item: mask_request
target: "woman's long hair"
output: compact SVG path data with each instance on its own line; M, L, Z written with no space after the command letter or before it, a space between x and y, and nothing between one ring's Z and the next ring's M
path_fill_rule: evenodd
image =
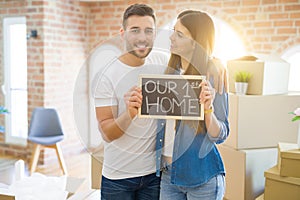
M193 52L192 57L185 60L189 61L189 66L183 75L206 75L210 58L213 51L215 39L215 29L214 24L210 16L206 13L200 11L192 10L187 10L180 13L177 18L181 23L190 33L192 37L193 41ZM172 53L170 58L166 72L168 74L173 74L175 70L179 70L181 66L181 59L183 56L177 55ZM183 123L187 123L199 133L204 131L204 121L186 121Z

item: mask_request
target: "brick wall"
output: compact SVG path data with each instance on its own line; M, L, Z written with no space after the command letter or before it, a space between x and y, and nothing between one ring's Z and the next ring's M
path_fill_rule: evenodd
M24 1L8 1L0 0L0 39L0 49L1 47L0 56L0 85L2 85L4 80L3 73L4 73L3 68L3 63L4 65L3 58L3 50L2 52L3 46L3 34L2 30L3 24L3 18L5 17L20 16L26 16L27 11L26 8L26 2ZM4 154L19 155L27 157L27 149L22 148L24 147L19 147L3 144L4 145L0 145L0 154ZM0 105L4 105L4 98L1 90L0 95ZM0 124L4 125L4 115L0 115ZM1 133L0 142L4 140L4 138L2 134Z
M204 10L228 23L242 38L248 52L281 54L290 47L300 43L300 4L298 0L232 0L228 1L212 0L173 0L123 1L88 3L81 3L77 0L63 0L55 1L31 0L27 1L19 0L0 0L0 26L2 27L2 17L23 15L27 17L28 30L37 29L39 34L39 38L28 40L28 88L29 120L33 108L37 106L55 107L59 112L67 137L62 146L64 153L73 153L82 148L76 133L76 127L73 120L73 93L76 77L80 69L83 71L83 81L86 85L82 85L82 93L87 94L87 80L88 72L87 68L82 68L86 58L91 50L102 42L117 34L121 26L121 18L124 10L130 3L143 2L149 4L156 10L158 27L165 25L175 18L180 11L190 8ZM6 153L23 152L19 148L3 144L0 153ZM0 84L3 79L3 54L0 50ZM83 95L82 102L87 104L87 95ZM30 147L23 151L28 158ZM46 158L52 158L52 153L46 153ZM0 92L0 104L3 104L3 97ZM84 116L82 120L87 120L88 116ZM0 36L2 39L2 29L0 29ZM4 43L0 39L0 47Z
M240 35L248 52L267 53L275 53L280 54L293 45L299 44L300 40L299 34L300 32L300 2L297 0L234 0L227 1L215 0L151 0L143 2L152 6L156 11L158 23L158 27L165 25L177 16L180 11L190 8L206 11L212 15L225 21ZM142 2L140 1L117 1L115 2L110 2L94 3L91 10L92 15L91 22L94 26L90 28L91 44L94 45L98 42L98 39L105 39L111 36L113 32L119 31L122 13L129 3Z
M23 1L8 1L0 0L1 26L2 27L2 18L9 16L26 16L28 32L35 29L38 31L38 38L32 38L27 41L28 49L28 111L29 111L28 118L30 119L32 111L35 107L41 106L48 107L53 107L57 109L62 123L66 138L61 145L65 154L71 154L78 153L83 147L76 133L76 128L73 119L73 93L74 85L78 72L85 61L88 50L88 26L89 22L88 17L89 15L88 6L77 1L41 1L37 0ZM0 146L0 154L7 154L21 156L28 160L31 154L31 143L25 148L9 145L3 145ZM54 159L55 153L52 149L45 151L41 157L50 162ZM1 68L0 79L2 85L3 75L3 58L2 51L0 51L0 63ZM0 104L5 103L1 95ZM0 29L0 36L2 36L2 29ZM3 44L1 39L0 46Z

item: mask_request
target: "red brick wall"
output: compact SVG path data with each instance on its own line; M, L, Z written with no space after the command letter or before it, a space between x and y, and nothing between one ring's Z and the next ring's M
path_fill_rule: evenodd
M247 51L261 53L274 53L281 54L290 47L300 43L300 4L298 0L232 0L228 1L214 0L172 0L124 1L89 3L81 3L77 0L62 0L56 1L30 0L26 1L18 0L0 0L0 26L2 27L2 17L26 15L28 30L37 29L40 37L28 40L28 90L29 120L33 108L37 106L55 107L59 112L67 137L63 144L63 152L67 154L76 152L82 148L77 136L73 117L72 102L74 85L76 77L88 54L95 46L117 34L121 26L121 18L124 10L130 3L143 2L149 4L156 10L158 28L173 20L180 11L190 8L204 10L228 23L240 36L243 40ZM17 147L2 145L0 153L19 153L23 151ZM3 54L0 50L0 84L3 80ZM3 97L0 92L0 104L3 104ZM84 88L83 93L87 93L88 84ZM52 153L46 153L46 157L52 157ZM87 77L88 69L83 69ZM0 27L0 36L2 39L2 31ZM3 44L0 38L0 47ZM84 119L89 118L84 115Z
M148 1L141 1L152 6L156 11L158 23L158 28L166 24L176 17L179 12L185 9L191 8L206 11L214 16L223 20L229 24L240 36L243 40L247 51L261 53L276 53L280 54L289 47L300 43L299 35L300 31L300 4L298 0L246 0L242 1L238 0L224 1L219 0L215 1L209 0L156 0ZM98 39L105 39L110 36L120 28L122 12L127 7L129 3L142 2L140 1L118 1L114 2L94 3L91 10L92 16L91 20L93 25L90 30L91 44L96 45ZM104 17L109 17L108 19Z
M26 16L28 32L34 29L38 30L38 38L32 38L28 40L28 103L29 119L30 119L32 110L37 106L52 107L57 109L62 123L66 138L61 145L65 154L73 154L78 152L83 148L78 137L73 119L73 93L74 85L79 69L85 61L89 47L88 39L89 7L77 1L42 1L38 0L26 1L18 1L0 0L1 26L2 28L2 19L7 16ZM27 160L30 156L31 144L25 148L9 145L0 145L0 154L9 154L22 156ZM2 85L3 75L3 58L2 51L0 51L0 80ZM50 160L56 155L53 150L46 150L44 157ZM0 104L5 103L1 95ZM2 29L0 29L0 36L2 36ZM0 43L2 47L2 39Z
M0 85L2 85L4 80L3 73L4 73L3 64L4 64L3 59L3 50L2 52L3 46L3 34L2 30L3 24L3 18L5 17L18 16L26 16L27 11L26 8L26 2L24 1L8 1L0 0L0 39L0 49L1 47L0 56ZM4 145L0 145L0 154L22 155L27 155L27 149L22 147L18 147L9 145L2 144ZM0 92L0 105L4 105L4 98L2 92ZM2 114L0 117L0 124L4 126L4 117ZM4 138L2 134L1 133L0 142L4 140Z
M75 152L79 152L82 148L81 144L76 133L76 129L73 118L73 92L76 78L80 69L85 61L88 51L89 46L88 39L89 11L89 7L82 5L76 1L47 1L47 5L43 7L43 14L44 18L43 22L42 41L44 41L43 48L44 62L44 107L54 107L58 110L66 137L66 138L62 144L63 152L66 154L70 154Z

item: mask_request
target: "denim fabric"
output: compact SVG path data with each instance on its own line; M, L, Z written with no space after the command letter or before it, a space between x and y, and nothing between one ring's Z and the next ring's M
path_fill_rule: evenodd
M172 160L171 183L178 186L191 187L196 187L207 183L211 178L221 174L225 175L224 165L220 154L216 146L216 145L225 141L229 134L228 109L228 94L224 92L221 95L217 93L214 101L214 113L220 126L220 131L219 136L215 138L211 137L204 126L204 131L196 134L194 129L189 125L179 120L176 129ZM162 163L162 149L164 145L164 136L166 120L158 120L158 131L156 143L156 168L157 176L160 176L160 170L164 167Z
M225 192L225 180L223 175L218 175L212 178L206 183L202 185L195 187L187 187L177 186L171 183L171 172L172 171L168 170L167 171L163 171L161 181L161 187L160 200L215 200L222 200Z
M160 187L160 178L155 175L155 173L152 174L140 177L130 178L125 179L115 180L108 179L103 176L102 175L101 194L101 200L121 200L119 199L126 200L157 200L159 199Z

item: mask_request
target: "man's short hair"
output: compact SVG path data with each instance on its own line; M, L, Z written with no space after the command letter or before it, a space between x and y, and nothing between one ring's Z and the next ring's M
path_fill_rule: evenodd
M123 15L123 20L122 24L124 29L126 28L127 19L131 16L135 15L142 16L149 16L153 18L154 22L156 21L154 10L152 8L145 4L134 4L130 6L125 10L125 11Z

